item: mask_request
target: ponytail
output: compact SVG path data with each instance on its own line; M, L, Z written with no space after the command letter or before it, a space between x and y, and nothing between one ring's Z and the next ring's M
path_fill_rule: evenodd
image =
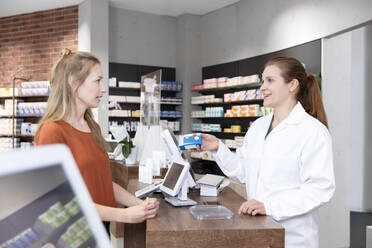
M312 74L307 74L304 67L297 59L289 57L277 57L271 59L266 63L265 67L272 65L278 66L281 70L283 79L288 83L294 79L297 79L299 82L299 89L297 93L297 99L302 105L308 114L319 120L321 122L328 128L328 124L326 115L323 104L321 93L316 79Z
M321 122L328 128L328 124L326 115L319 86L317 81L315 77L311 74L307 74L307 81L305 84L305 88L302 94L298 94L298 99L308 114L309 114L320 121Z

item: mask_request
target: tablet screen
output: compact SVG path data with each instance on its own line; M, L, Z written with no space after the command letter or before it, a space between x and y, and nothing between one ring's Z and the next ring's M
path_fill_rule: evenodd
M169 172L168 172L167 176L164 180L163 185L164 186L172 190L174 189L181 174L184 167L183 165L177 163L173 163L171 167Z

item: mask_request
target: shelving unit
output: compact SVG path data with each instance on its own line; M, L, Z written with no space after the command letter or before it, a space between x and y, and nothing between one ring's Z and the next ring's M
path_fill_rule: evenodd
M213 122L213 124L221 124L221 129L227 128L231 125L242 125L242 132L241 133L245 134L249 126L249 122L255 120L261 116L246 116L244 117L192 117L192 119L199 120L203 123ZM262 84L258 82L259 83L254 83L218 88L204 89L193 91L205 95L214 94L216 98L223 98L225 93L231 93L237 91L245 90L258 89ZM254 99L252 100L239 101L225 102L209 103L205 103L193 104L201 107L201 109L206 109L203 107L213 107L218 106L223 107L225 112L227 108L232 108L230 107L235 105L252 104L260 104L262 107L263 99ZM216 136L220 138L219 136L229 134L231 135L235 133L216 132ZM192 122L196 124L196 121Z
M162 70L162 81L175 81L176 77L175 68L158 67L152 66L136 65L116 63L109 63L109 78L115 77L119 83L119 81L134 82L141 82L141 76L160 69ZM140 97L141 92L140 88L126 87L109 87L109 95L116 96L133 96ZM140 110L140 102L118 102L123 110ZM176 103L162 102L160 108L161 111L176 111L178 106L182 105L182 103ZM140 118L138 117L129 117L109 116L109 121L116 121L122 124L125 120L130 122L134 121L139 122ZM161 90L161 97L176 97L182 91L166 90ZM178 121L181 123L182 117L160 117L161 120ZM134 137L136 131L130 131L129 133L131 137Z
M14 149L16 146L16 140L14 139L19 139L20 142L33 142L34 135L16 133L16 130L14 130L14 126L18 119L27 119L27 122L32 122L30 123L36 124L42 115L17 115L17 104L16 100L21 100L24 102L46 102L49 95L18 95L20 96L0 96L0 103L4 104L6 100L12 100L12 105L13 111L12 109L13 114L7 115L0 115L0 119L12 119L11 129L12 129L11 134L6 134L4 133L0 134L0 138L11 138L12 148ZM15 86L15 84L12 85ZM14 91L13 94L14 95Z
M246 116L242 117L192 117L193 123L197 123L220 124L221 128L220 132L201 132L211 134L221 139L233 139L237 136L244 137L251 123L252 122L262 116ZM256 83L243 84L219 88L214 88L195 90L192 92L197 92L201 95L214 95L215 97L224 99L224 94L245 90L259 89L262 83L258 82ZM245 105L256 104L263 105L263 99L254 99L250 100L245 100L224 102L206 103L195 103L194 106L199 106L201 110L205 110L206 107L222 107L225 114L227 109L231 109L233 106L240 105ZM219 169L214 160L201 158L193 158L192 167L200 173L210 173L223 175L222 171ZM241 132L223 132L224 128L229 128L233 125L241 125ZM222 75L209 75L209 78L218 77ZM235 151L235 148L230 148L230 150ZM229 75L233 77L238 75ZM206 77L202 76L206 79Z

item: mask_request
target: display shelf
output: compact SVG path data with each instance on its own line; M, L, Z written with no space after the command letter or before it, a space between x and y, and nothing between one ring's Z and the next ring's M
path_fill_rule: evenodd
M227 102L209 103L205 103L191 104L194 105L201 106L205 107L214 106L235 105L239 105L249 103L259 103L263 101L263 99L254 99L250 100L240 101Z
M19 137L28 138L26 137L32 138L35 136L33 135L18 134L15 134L14 137ZM13 135L11 134L0 134L0 137L13 137Z
M141 103L137 102L130 102L116 101L117 103L130 104L135 104L139 105ZM170 103L162 102L159 104L164 105L182 105L182 103Z
M190 117L193 119L245 119L258 118L262 116L248 116L246 117Z
M48 95L27 95L29 96L24 95L22 96L16 96L13 98L17 99L32 98L46 98L50 96ZM12 99L12 96L0 96L0 99Z
M162 102L159 104L164 105L181 105L184 103L172 103Z
M15 83L17 80L25 82L29 82L30 78L26 78L14 77L12 84L13 92L13 96L0 96L0 101L4 103L5 108L5 103L9 104L7 99L12 99L12 109L11 114L5 115L0 115L0 119L11 119L12 124L10 128L12 133L13 134L4 134L0 135L0 137L7 137L12 139L12 147L13 149L17 146L18 140L25 142L30 143L30 139L33 139L33 135L16 134L16 130L13 128L15 123L19 123L18 120L21 119L28 119L23 122L33 123L31 124L35 125L38 120L43 116L41 115L35 115L31 114L27 115L16 115L18 101L16 101L21 99L24 103L37 102L46 102L49 96L45 94L33 95L15 95L15 88L16 84ZM41 110L41 106L37 107ZM17 143L15 139L15 138L17 138ZM23 107L30 108L25 106Z
M140 88L130 87L111 87L110 85L109 89L124 89L129 90L140 91Z
M202 133L217 134L225 134L244 135L247 133L245 132L234 132L236 133L232 132L215 132L201 131L197 131L193 130L192 132Z
M160 119L182 119L182 117L160 117Z
M235 89L252 89L260 87L263 84L260 82L255 82L257 83L252 83L236 85L232 86L218 88L212 88L197 90L191 90L194 92L202 92L200 93L206 92L226 91L228 90Z
M129 90L138 91L138 93L141 89L140 88L126 87L109 87L109 89L122 89ZM182 92L182 90L163 90L165 89L161 90L161 92Z
M124 116L107 116L110 118L138 118L139 120L140 117Z
M14 118L37 118L42 117L42 115L15 115ZM13 116L11 115L4 115L0 116L0 118L13 118Z

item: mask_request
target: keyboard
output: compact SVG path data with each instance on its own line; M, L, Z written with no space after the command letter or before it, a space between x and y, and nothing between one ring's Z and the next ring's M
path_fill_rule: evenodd
M162 181L163 180L157 180L159 181L155 181L154 183L147 186L135 192L135 196L139 198L144 198L151 194L152 193L160 189L160 188Z

